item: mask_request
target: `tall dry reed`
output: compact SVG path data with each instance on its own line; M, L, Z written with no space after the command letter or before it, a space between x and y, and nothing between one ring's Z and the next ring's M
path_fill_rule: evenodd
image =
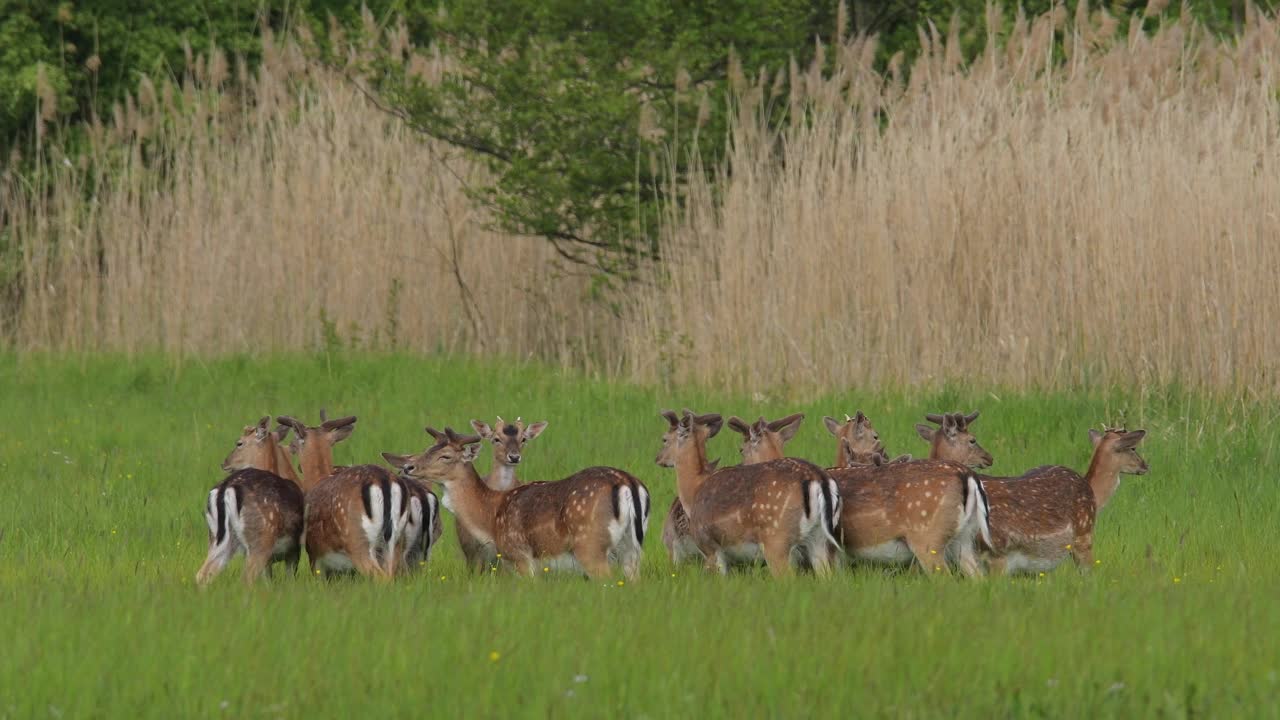
M52 193L36 193L11 177L0 188L4 229L18 244L23 282L4 334L17 348L205 353L310 348L331 344L530 356L649 381L712 382L752 391L782 384L808 388L960 378L1023 386L1153 381L1270 392L1277 390L1280 246L1280 27L1255 12L1238 39L1215 39L1187 20L1166 23L1155 35L1125 34L1106 12L1067 14L1062 9L1040 18L989 19L1009 31L972 64L962 64L957 37L925 33L926 51L906 73L899 58L878 73L871 41L844 41L810 69L790 68L789 95L775 98L772 80L738 84L729 158L714 184L695 181L665 227L665 260L612 307L596 300L591 281L560 265L544 242L489 232L464 187L482 180L475 168L372 107L347 81L307 62L294 45L267 39L266 61L254 75L214 57L181 85L147 85L95 132L92 153L60 165ZM778 132L764 128L761 108L791 102L795 122ZM1065 63L1051 45L1065 37Z
M1167 25L1153 36L1116 34L1117 23L1104 13L1069 18L1061 11L1031 20L1018 17L1006 46L994 42L968 68L960 65L956 38L930 37L906 82L874 71L872 44L858 39L837 50L832 73L792 71L791 105L812 108L808 118L773 136L754 118L770 98L767 83L746 90L727 171L715 191L704 185L671 225L661 276L668 287L643 297L626 335L629 366L642 379L672 378L758 389L783 383L827 387L958 378L1031 386L1150 382L1275 391L1280 362L1280 128L1280 29L1272 18L1254 15L1239 41L1214 39L1186 20ZM1065 34L1068 60L1055 63L1050 42L1056 32Z
M9 334L18 348L219 353L315 348L328 345L545 357L582 365L588 341L617 321L604 307L583 300L590 281L555 263L555 253L538 239L494 234L466 194L468 184L484 180L464 158L421 137L375 107L345 78L308 61L296 43L266 39L262 68L229 83L230 65L216 54L179 85L144 83L110 120L92 129L92 150L83 158L54 159L52 193L34 193L12 180L2 191L20 256L24 292Z

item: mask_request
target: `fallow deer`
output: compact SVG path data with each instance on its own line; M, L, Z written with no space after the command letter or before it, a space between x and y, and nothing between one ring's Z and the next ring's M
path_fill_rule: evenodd
M990 537L984 537L989 567L993 573L1045 572L1056 568L1069 554L1081 570L1092 567L1093 532L1097 514L1108 502L1118 487L1121 474L1142 475L1148 473L1148 465L1135 449L1146 435L1144 430L1107 429L1102 432L1088 431L1094 450L1088 469L1084 476L1064 466L1042 466L1014 479L979 476L987 507Z
M321 410L321 424L317 426L308 426L301 421L290 416L278 416L277 421L283 427L293 429L296 438L288 445L289 452L297 456L301 473L300 484L306 492L314 487L320 480L334 473L335 469L332 450L333 446L349 437L353 431L357 418L353 416L330 420L325 417L325 411Z
M975 411L967 415L960 413L934 414L925 415L928 421L937 424L938 428L923 424L916 424L916 429L921 438L930 444L929 458L954 462L976 469L988 467L993 464L992 456L978 444L976 437L969 430L969 426L979 417L979 411Z
M985 466L991 462L991 456L974 443L943 442L967 438L958 432L943 433L930 452L943 455L922 461L885 461L883 446L869 419L860 411L842 424L825 417L825 425L838 440L837 460L847 465L827 470L839 485L843 506L839 526L840 541L848 556L861 560L893 564L916 562L926 571L946 569L954 561L968 576L981 573L974 538L985 533L980 490L975 476L964 467L968 462ZM948 430L956 429L955 418L938 416Z
M882 465L891 462L905 462L911 459L911 455L903 455L890 460L878 434L865 414L860 410L852 417L845 415L844 423L825 415L823 421L826 428L837 440L837 458L833 467L837 468L870 465Z
M503 565L529 577L541 568L584 572L593 579L610 576L613 562L620 564L628 580L638 577L644 537L648 525L649 491L639 480L624 471L607 467L587 468L559 481L529 483L502 492L488 487L476 471L466 448L482 441L480 436L459 436L449 427L443 432L428 428L436 443L418 455L383 454L384 458L400 471L402 477L438 483L444 487L446 505L480 542L493 545Z
M821 468L801 459L788 458L718 469L706 459L706 442L720 431L723 419L717 414L696 415L687 409L681 418L671 411L661 413L669 425L656 464L676 469L678 496L688 515L690 534L707 569L726 573L731 563L750 562L763 558L774 577L792 573L796 559L806 556L817 574L829 574L835 521L841 507L834 483Z
M250 583L277 561L283 560L291 571L296 571L300 553L304 513L303 492L296 483L280 476L278 435L268 430L269 417L263 417L256 426L247 426L221 467L231 474L208 493L205 512L209 536L209 547L206 559L196 575L197 584L205 585L220 573L235 554L243 551L246 556L244 580Z
M333 469L332 446L350 435L354 428L355 417L323 421L320 426L308 427L295 419L283 415L277 421L294 428L298 435L298 451L304 478L312 478L313 485L306 495L306 525L305 542L312 571L329 575L354 571L380 579L388 579L425 561L435 540L441 533L436 498L425 486L407 482L380 466L362 465Z
M480 420L471 420L472 427L480 437L491 442L493 446L493 458L490 470L484 481L494 491L506 491L516 486L516 466L522 461L522 450L524 445L541 434L549 424L544 421L536 422L526 427L520 417L513 423L507 423L499 416L493 428ZM463 523L455 523L456 532L467 566L473 571L481 571L493 564L496 559L496 551L492 543L482 542L472 534Z
M728 426L743 435L743 443L740 449L744 465L784 458L783 450L784 444L793 438L804 418L804 414L794 414L770 422L761 417L754 423L749 425L743 420L734 416L729 419ZM663 531L663 541L673 564L680 564L688 560L703 558L691 536L689 518L678 495L672 501Z

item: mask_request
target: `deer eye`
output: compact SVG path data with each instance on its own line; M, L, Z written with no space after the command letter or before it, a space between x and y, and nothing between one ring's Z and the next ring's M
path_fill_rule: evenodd
M970 444L972 445L976 445L977 443L976 438L971 438L970 440Z
M241 447L244 445L244 441L243 440L239 440L236 444L236 447Z

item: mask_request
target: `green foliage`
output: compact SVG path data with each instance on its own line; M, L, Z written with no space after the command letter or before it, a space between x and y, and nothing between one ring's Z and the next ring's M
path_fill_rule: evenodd
M640 1L621 3L459 0L429 18L428 36L437 38L456 66L436 83L393 64L380 66L381 91L420 131L471 151L486 160L495 180L478 193L497 213L500 224L506 231L548 237L567 258L622 271L656 252L655 235L661 203L686 174L712 168L724 152L724 86L736 67L731 52L746 69L785 67L789 58L811 53L814 33L832 31L826 12L799 0L687 2Z
M639 388L512 362L321 355L176 363L170 358L0 358L0 590L5 649L0 655L0 715L11 717L277 717L398 716L415 707L426 717L823 717L851 713L861 717L1266 717L1280 700L1277 677L1280 579L1269 551L1279 543L1275 401L1230 406L1178 392L1012 394L980 388L842 391L806 404L782 398L763 403L707 391ZM1094 551L1102 563L1087 577L1066 566L1044 578L967 580L864 569L819 582L807 576L776 583L762 570L721 578L669 565L659 538L674 486L672 471L652 464L664 427L658 409L683 406L749 417L804 411L808 417L789 450L824 463L835 453L820 416L864 409L893 453L924 450L911 428L926 411L982 408L975 430L1004 473L1051 461L1082 468L1088 461L1087 425L1122 419L1151 431L1142 450L1151 474L1125 480L1099 520ZM549 430L527 447L519 476L550 480L595 463L620 466L642 478L654 495L641 581L620 586L558 575L529 581L503 575L473 578L464 571L451 523L424 573L391 584L278 577L247 589L239 582L240 560L203 593L191 582L207 548L201 506L242 426L267 413L292 413L314 422L320 409L360 416L355 434L335 449L338 463L378 462L380 451L411 452L429 443L421 428L501 415L550 420ZM712 441L712 455L733 463L736 435L726 431Z

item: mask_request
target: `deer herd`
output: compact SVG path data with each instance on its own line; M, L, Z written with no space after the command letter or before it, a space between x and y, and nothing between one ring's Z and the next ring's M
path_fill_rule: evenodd
M929 445L928 459L890 458L873 425L861 411L840 421L825 416L824 425L836 441L836 463L830 469L784 454L784 445L796 435L804 415L749 422L731 416L726 425L742 436L741 464L724 468L707 458L707 444L726 424L719 414L700 413L663 411L666 426L656 464L674 469L676 493L661 535L673 564L700 562L715 573L763 563L774 577L805 570L823 577L852 562L916 567L928 573L957 569L965 575L1048 572L1070 556L1081 569L1091 568L1095 517L1117 489L1120 474L1144 474L1148 467L1136 450L1146 431L1089 430L1094 455L1084 476L1064 466L1040 466L1012 478L977 474L994 461L969 430L979 413L930 414L915 430ZM560 570L604 579L619 569L628 581L638 577L650 512L650 492L636 476L613 467L589 467L558 481L520 483L515 474L525 445L546 430L547 422L470 422L474 435L427 428L433 444L417 455L382 454L390 468L378 465L334 466L333 446L353 434L356 417L328 420L322 410L319 426L281 415L273 431L269 416L245 428L221 467L230 474L208 493L205 511L210 550L195 579L204 586L238 553L245 554L244 580L252 582L279 561L296 571L304 546L313 574L357 573L386 581L425 568L442 534L441 505L451 513L466 565L472 572L494 572L501 567L527 577ZM485 441L493 446L491 470L482 478L474 464Z

